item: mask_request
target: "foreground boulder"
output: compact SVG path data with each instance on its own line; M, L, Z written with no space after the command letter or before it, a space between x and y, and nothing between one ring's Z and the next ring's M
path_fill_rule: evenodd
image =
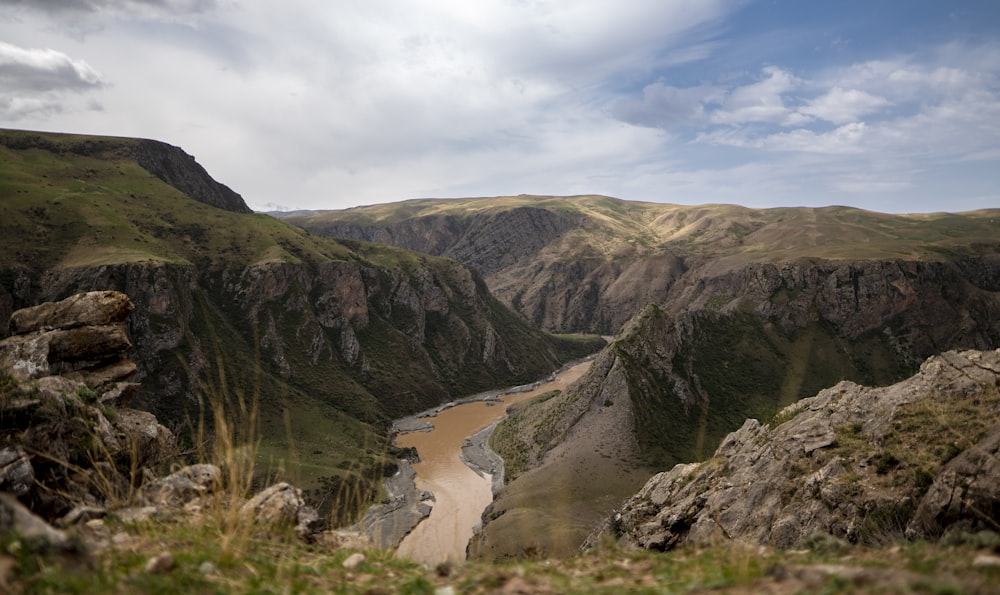
M1000 465L996 456L1000 447L1000 350L949 352L928 359L914 377L885 388L868 388L846 381L786 408L768 426L751 419L724 440L711 459L700 463L682 464L653 477L602 529L624 543L663 551L684 543L705 543L722 538L783 547L800 546L821 533L859 543L880 545L903 537L935 539L949 532L995 529L1000 521Z
M296 534L305 541L312 541L322 528L322 522L315 510L305 503L301 490L285 482L280 482L261 491L245 503L239 510L239 514L244 520L267 526L281 526L294 527Z
M174 435L149 413L126 407L138 389L135 365L125 355L131 344L125 332L125 321L134 308L126 295L111 290L78 294L59 302L46 303L12 313L9 325L11 336L0 341L0 434L0 489L14 494L36 514L49 521L61 518L79 505L104 506L127 500L144 476L178 457Z

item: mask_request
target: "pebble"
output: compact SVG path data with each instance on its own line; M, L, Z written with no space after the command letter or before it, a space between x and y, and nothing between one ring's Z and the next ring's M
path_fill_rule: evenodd
M168 552L164 552L150 559L147 563L145 568L146 572L153 574L162 574L171 571L174 566L174 558L172 554Z
M973 561L973 567L981 568L988 567L993 568L1000 567L1000 556L988 554L980 554L975 557Z
M365 560L365 556L360 553L354 553L345 559L342 564L343 568L349 570L353 570L359 567Z

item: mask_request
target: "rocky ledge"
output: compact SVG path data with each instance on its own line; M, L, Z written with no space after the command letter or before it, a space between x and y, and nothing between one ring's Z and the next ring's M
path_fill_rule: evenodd
M1000 428L1000 350L949 352L927 359L915 376L889 387L869 388L846 381L787 407L767 426L751 419L725 439L712 458L703 462L679 465L650 479L589 541L592 545L601 534L614 534L622 543L663 551L684 543L706 544L721 538L786 548L797 547L819 537L876 545L906 538L935 540L947 534L996 529L1000 520Z

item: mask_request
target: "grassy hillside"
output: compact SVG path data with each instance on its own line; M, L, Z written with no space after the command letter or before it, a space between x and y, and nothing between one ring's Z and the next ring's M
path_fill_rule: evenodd
M137 262L160 262L190 264L210 262L243 266L255 263L280 261L297 262L306 259L350 257L350 251L336 242L320 240L264 215L240 216L199 202L160 180L129 157L98 151L91 155L34 148L19 151L0 142L0 210L4 233L0 240L5 265L17 264L33 270ZM72 135L42 135L57 147L85 138ZM30 133L2 131L0 136L15 139ZM131 139L114 139L114 146L139 142Z
M225 402L226 410L251 428L244 435L262 437L261 460L269 466L288 469L304 488L330 486L363 472L376 486L379 473L393 470L385 432L388 420L477 391L536 380L564 361L595 351L603 342L597 338L563 339L537 331L493 298L475 275L457 263L384 246L340 242L312 234L269 216L228 211L196 200L139 163L145 140L0 131L0 324L4 325L12 310L91 289L117 289L130 295L137 306L129 328L145 386L137 401L195 442L197 426L209 402ZM195 163L178 150L174 161Z
M561 213L577 222L574 238L598 249L609 257L629 247L646 254L666 249L713 257L743 257L747 260L772 262L792 258L857 259L890 257L932 259L943 254L971 252L981 243L996 244L1000 217L1000 209L955 213L893 215L846 207L752 209L735 205L712 205L690 206L632 201L592 195L566 197L523 195L512 197L453 199L421 199L290 217L285 220L320 234L337 224L377 227L387 227L409 220L445 216L467 219L527 207Z

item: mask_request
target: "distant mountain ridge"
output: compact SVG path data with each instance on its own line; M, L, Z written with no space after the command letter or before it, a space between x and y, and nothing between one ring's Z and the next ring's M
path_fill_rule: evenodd
M954 214L889 215L845 207L752 209L733 205L688 206L628 201L599 196L522 196L464 199L424 199L286 217L287 221L317 234L382 243L459 260L481 272L495 295L537 325L550 330L613 333L647 303L658 302L685 276L692 279L735 271L749 264L816 260L843 261L879 260L938 261L998 252L1000 209Z

